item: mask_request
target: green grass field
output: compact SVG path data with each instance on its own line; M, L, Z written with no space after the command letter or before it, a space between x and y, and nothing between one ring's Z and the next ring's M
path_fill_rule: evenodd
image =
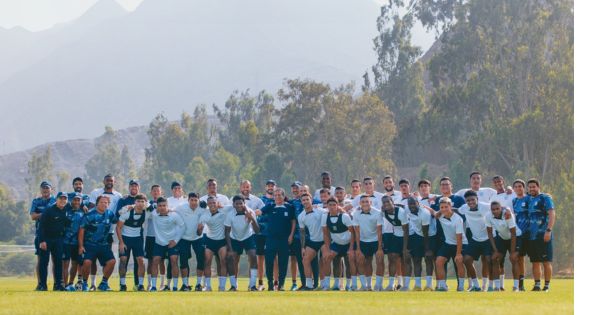
M296 314L300 313L312 315L324 314L358 313L367 315L401 313L426 314L574 314L574 281L570 279L562 279L552 280L551 292L514 292L480 293L456 292L327 292L320 291L310 292L181 292L129 292L125 293L115 292L33 292L35 280L31 278L0 278L0 314L116 314L191 314L198 313L221 314L225 313L246 314ZM118 289L118 280L113 276L110 287ZM247 279L241 279L240 287L244 289L247 285ZM530 279L525 285L529 290L533 284ZM449 282L449 288L455 288L457 283ZM132 279L128 279L129 288L132 286ZM507 288L513 284L507 280Z

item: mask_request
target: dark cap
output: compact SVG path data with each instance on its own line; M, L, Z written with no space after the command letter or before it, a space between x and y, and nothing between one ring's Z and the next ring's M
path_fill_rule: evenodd
M138 185L139 187L139 183L138 180L134 179L131 179L129 182L129 186L134 185Z
M40 184L40 188L51 188L52 186L50 182L48 181L42 181Z
M301 185L303 184L299 181L294 181L291 186L292 187L296 186L297 187L303 186Z
M65 192L61 191L57 193L56 197L57 199L63 197L68 198L68 194Z
M77 192L76 191L73 195L72 199L79 198L79 199L83 199L83 195L81 193Z
M267 180L265 185L267 185L271 184L276 185L276 182L274 180L270 179L271 180Z

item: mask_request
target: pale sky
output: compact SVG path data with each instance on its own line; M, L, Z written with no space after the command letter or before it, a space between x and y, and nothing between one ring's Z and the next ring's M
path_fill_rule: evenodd
M21 26L31 31L38 31L50 28L56 24L70 21L80 16L99 0L0 0L0 27L7 28L11 28L15 26ZM135 9L143 0L113 0L118 3L125 9L131 11Z

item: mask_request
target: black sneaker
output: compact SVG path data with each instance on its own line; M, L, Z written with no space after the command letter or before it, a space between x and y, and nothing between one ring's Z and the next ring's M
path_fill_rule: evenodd
M179 291L188 292L190 291L190 288L184 284L183 284L179 290Z
M162 291L170 291L170 288L168 286L164 286L161 290Z
M235 292L233 291L237 291L237 288L232 286L233 287L230 287L228 291Z
M202 289L203 289L201 284L197 284L195 287L195 291L200 291L201 293Z
M519 289L520 293L521 292L527 291L526 290L524 286L520 286Z
M120 285L120 290L118 290L122 292L127 291L127 286L125 285Z
M96 289L97 289L95 285L91 285L89 289L89 291L96 291Z
M53 289L53 291L65 291L65 287L61 285L57 285L59 286L54 286Z
M269 286L267 291L274 291L274 287L273 286Z
M541 291L545 292L549 292L549 287L548 286L544 286L543 290Z
M141 292L145 291L144 285L141 284L137 286L137 291Z
M306 287L307 286L303 286L299 288L298 291L311 291L314 289L310 288Z
M532 290L530 291L542 291L540 287L538 286L534 286Z
M43 286L40 284L38 284L35 289L35 291L43 291L42 288L43 290Z
M174 292L178 291L177 287L172 287L172 291Z
M256 286L252 286L249 290L250 291L259 291L257 287Z

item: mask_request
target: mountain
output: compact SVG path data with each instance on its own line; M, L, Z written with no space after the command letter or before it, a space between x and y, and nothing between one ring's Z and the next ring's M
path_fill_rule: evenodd
M0 117L0 154L12 152L44 143L76 137L91 138L101 133L106 124L116 129L145 124L158 112L163 112L171 119L176 119L184 109L188 111L200 103L221 105L234 89L266 90L275 94L285 78L306 77L336 85L350 81L362 82L361 76L375 61L372 39L376 34L375 22L380 10L376 2L361 0L258 0L254 1L240 0L202 1L194 0L146 0L133 12L100 21L82 32L78 38L54 49L40 61L13 74L0 85L0 109L11 114Z

